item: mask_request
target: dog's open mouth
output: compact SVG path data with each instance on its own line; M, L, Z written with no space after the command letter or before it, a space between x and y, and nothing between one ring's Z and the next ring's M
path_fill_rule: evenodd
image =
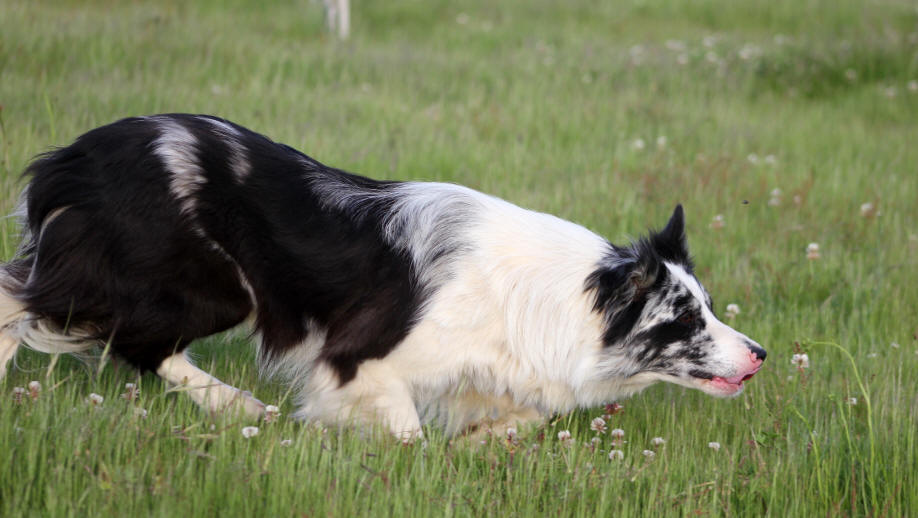
M703 391L719 395L737 395L743 388L743 382L753 377L760 367L759 365L753 370L744 374L727 378L714 375L704 371L693 370L689 374L698 381L697 386Z

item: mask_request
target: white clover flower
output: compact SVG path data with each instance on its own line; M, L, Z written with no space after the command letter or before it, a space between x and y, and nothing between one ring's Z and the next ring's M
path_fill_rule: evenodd
M764 157L764 163L768 165L775 165L777 162L777 158L774 154L769 154Z
M280 445L284 447L288 447L292 445L293 442L292 439L285 439L280 441Z
M808 244L807 249L806 247L807 256L806 256L808 260L815 260L821 258L820 252L820 248L818 243L813 242Z
M133 383L125 383L125 392L121 394L121 397L129 401L133 401L138 397L140 393L140 389Z
M747 155L747 160L750 164L754 165L758 165L760 162L758 155L754 153L749 153L751 154Z
M909 80L907 84L907 89L911 92L918 92L918 80Z
M846 402L850 405L853 406L857 405L858 401L859 400L855 397L849 397Z
M862 217L872 217L875 213L875 208L874 204L870 202L867 202L860 205L860 213Z
M704 37L702 41L704 46L710 48L714 46L717 42L719 38L715 35L709 35Z
M148 417L148 411L140 407L133 407L133 415L137 417L144 418Z
M721 446L719 442L709 442L708 445L709 448L715 451L720 451L718 450L722 447Z
M41 392L42 388L41 384L37 381L32 380L27 385L30 396L33 400L36 400Z
M900 344L896 342L891 342L890 345L890 347L894 349L898 349L900 348Z
M770 193L771 197L768 203L771 206L776 206L780 205L781 201L782 192L780 188L775 188Z
M600 444L602 440L598 437L592 437L590 443L591 447L595 448L596 447Z
M741 59L745 61L758 57L761 53L761 49L757 46L750 44L746 44L739 50L738 54Z
M254 426L248 426L242 428L241 432L244 438L249 439L259 434L259 428Z
M637 138L632 141L631 146L633 150L639 151L644 149L646 145L644 140L641 138Z
M665 43L666 48L672 51L677 52L682 52L686 50L686 44L679 40L667 40Z
M878 353L874 352L873 352L866 354L867 358L873 359L878 357Z
M639 65L643 62L644 54L644 47L639 44L631 47L629 51L630 60L633 65Z
M725 226L724 217L721 213L714 216L710 225L710 228L717 230L722 228Z
M790 362L799 368L804 369L809 367L809 359L807 353L803 353L799 354L794 354Z
M456 23L462 25L467 25L470 20L470 16L465 13L459 13L456 17L455 19Z
M21 387L14 387L12 391L12 398L15 403L21 403L24 397L27 392L25 388Z
M559 440L563 443L571 440L572 437L570 432L567 430L563 430L559 432L558 432L557 436Z
M616 450L611 450L608 455L609 459L612 460L622 460L624 457L624 452L621 450L614 449Z
M618 428L611 430L610 435L610 436L616 439L620 439L624 437L625 433L623 429Z
M657 148L661 150L666 148L665 147L667 146L668 140L666 136L661 135L657 137L656 142Z
M95 393L92 393L88 396L87 400L91 405L96 406L101 406L104 400L103 396Z
M737 315L741 313L740 307L736 303L732 303L727 305L725 314L727 318L732 319L736 317Z
M651 444L656 447L657 447L661 446L665 444L665 440L661 437L655 437L651 439Z
M649 458L653 458L655 456L655 452L651 450L643 450L642 453L642 455Z
M518 437L518 433L516 428L510 427L506 429L507 440L511 442L515 442L516 441Z
M281 414L278 407L274 405L266 405L264 412L264 421L268 423L272 422L278 418Z
M591 422L590 426L593 431L601 434L605 433L606 429L606 421L601 417L595 417Z

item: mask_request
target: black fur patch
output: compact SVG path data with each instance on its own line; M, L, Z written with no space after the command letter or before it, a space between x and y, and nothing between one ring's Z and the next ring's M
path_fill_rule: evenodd
M633 243L627 247L620 247L610 244L606 256L586 281L586 290L594 292L594 311L600 312L605 318L605 327L602 338L606 346L618 344L632 333L647 304L649 295L659 291L666 283L669 273L664 264L665 261L684 266L690 273L693 268L687 247L684 231L684 219L682 207L678 205L665 228Z
M416 321L427 294L404 251L398 250L384 240L379 223L390 208L393 197L375 197L360 207L361 219L348 210L328 208L312 185L330 179L367 192L388 193L398 184L359 177L323 165L297 151L227 121L214 119L235 129L232 141L205 117L177 114L125 120L85 133L70 146L46 153L27 169L32 176L27 199L31 241L22 248L26 256L10 265L18 279L29 279L17 292L29 311L61 328L91 328L100 340L111 340L113 350L141 369L155 369L163 359L186 346L191 340L233 327L255 309L267 356L280 354L322 327L328 336L320 357L333 366L343 384L353 378L361 361L384 356L407 335ZM193 196L193 214L185 215L169 185L171 173L154 150L164 121L182 126L195 138L195 161L204 179ZM249 173L240 179L233 169L234 146L242 146ZM68 207L42 230L43 221L56 209ZM239 276L240 270L251 289L254 302Z

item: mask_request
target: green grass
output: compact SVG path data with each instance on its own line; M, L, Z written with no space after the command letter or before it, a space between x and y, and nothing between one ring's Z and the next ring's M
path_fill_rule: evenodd
M452 181L579 222L619 243L663 222L677 202L685 203L690 244L718 311L735 302L743 308L732 324L769 348L768 362L739 398L722 401L674 386L658 385L627 401L609 426L626 430L623 461L608 460L611 439L605 434L595 452L582 445L595 435L588 426L601 409L558 416L513 445L498 437L483 445L449 440L429 429L426 442L404 447L385 436L329 431L281 418L248 440L239 431L246 424L208 416L153 377L125 369L21 352L16 369L0 385L0 511L1 516L210 515L240 516L405 515L612 515L918 516L918 116L918 95L908 84L918 78L918 12L910 2L892 0L644 1L428 1L354 2L353 39L340 43L324 32L320 2L77 2L13 1L0 2L0 212L10 212L24 183L19 176L30 157L96 126L129 115L182 111L219 114L302 150L327 163L378 178ZM283 387L255 377L250 344L234 334L196 345L201 364L290 414ZM36 401L12 402L12 389L35 379L45 387ZM12 256L18 232L9 218L0 224L3 258ZM125 382L139 382L143 392L134 404L119 398ZM809 354L811 367L799 372L789 361L798 350ZM641 455L655 435L667 439L651 460ZM821 259L805 259L809 242L819 242ZM100 409L85 403L90 391L106 397ZM556 435L570 429L573 445L559 444ZM783 191L779 206L767 204L775 187ZM864 202L874 203L878 214L862 217ZM725 218L722 230L709 227L717 213ZM147 418L134 417L131 405L147 409Z

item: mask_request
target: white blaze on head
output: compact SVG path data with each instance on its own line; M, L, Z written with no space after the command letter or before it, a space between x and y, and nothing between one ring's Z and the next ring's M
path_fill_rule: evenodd
M707 298L704 290L696 278L690 274L681 266L666 262L665 265L675 280L683 284L696 299L700 301L702 315L705 322L705 331L712 337L714 344L714 350L711 356L712 363L723 368L727 372L715 372L718 376L729 377L757 367L749 346L759 346L752 340L718 320L706 303Z

